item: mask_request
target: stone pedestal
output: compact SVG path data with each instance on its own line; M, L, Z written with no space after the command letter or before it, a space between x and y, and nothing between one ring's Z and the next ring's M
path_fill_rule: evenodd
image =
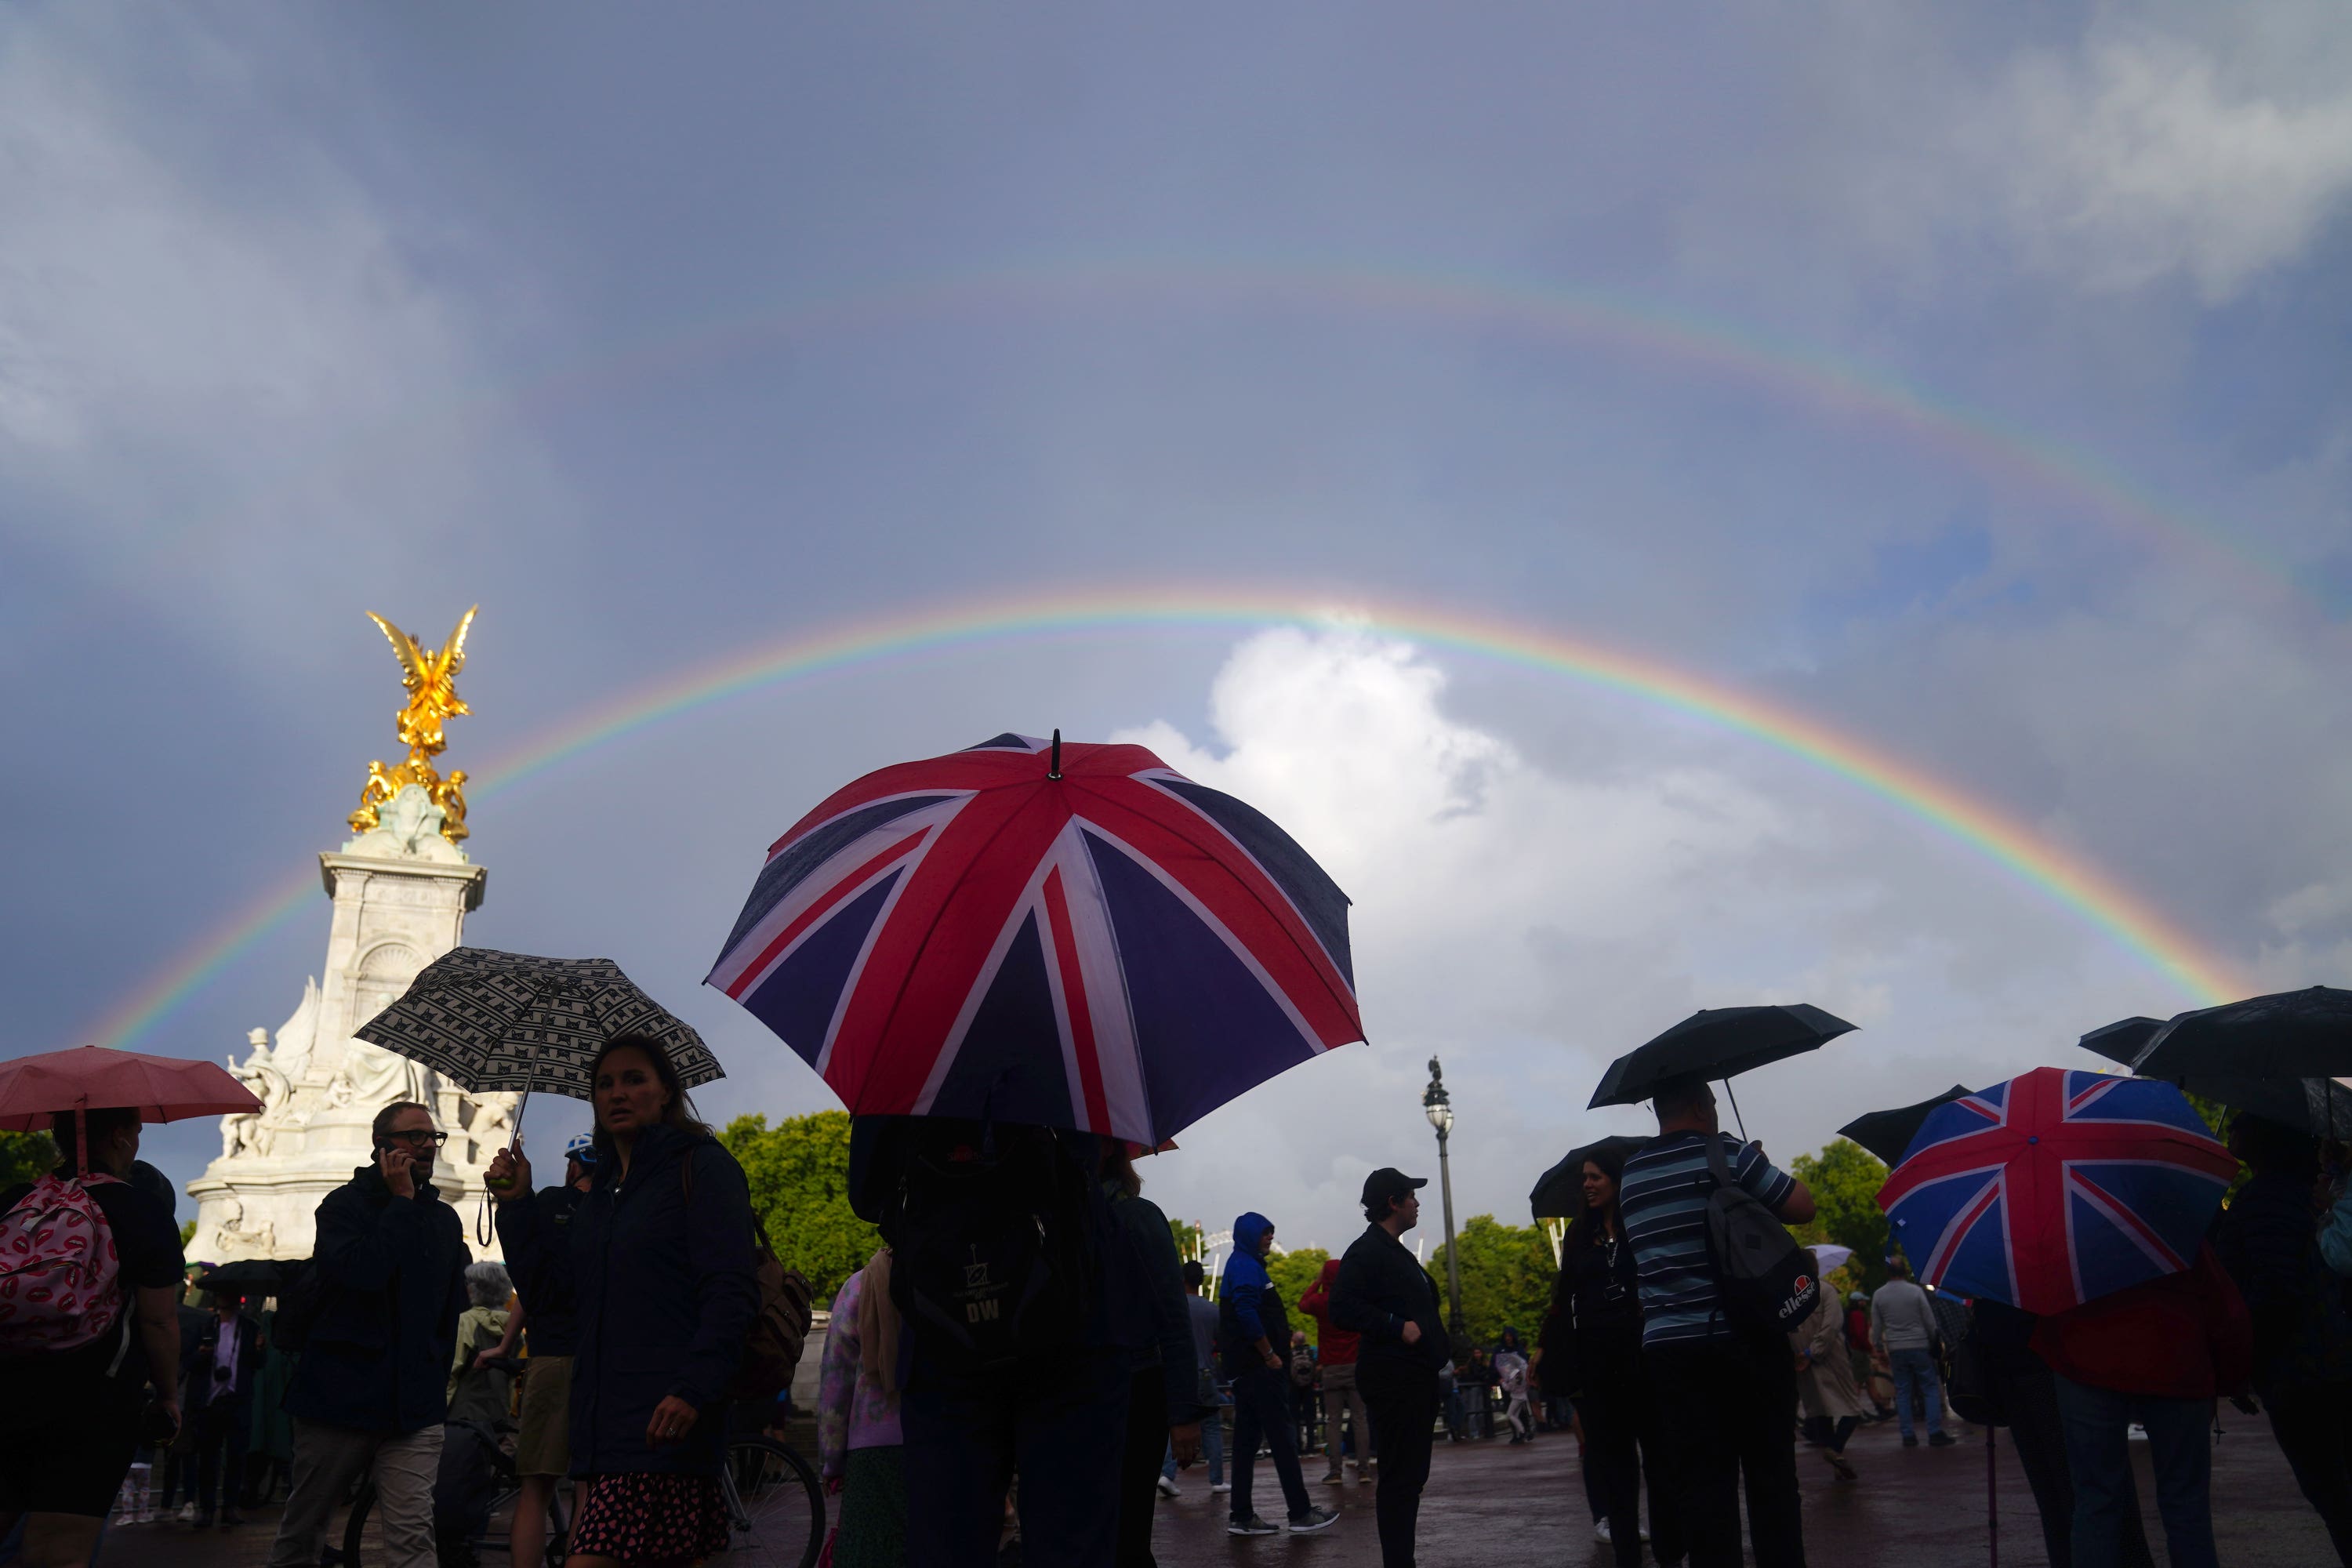
M421 968L461 942L464 916L482 901L486 873L440 835L441 812L418 786L409 785L382 809L382 825L319 859L333 908L322 982L309 980L301 1002L270 1043L265 1030L250 1031L247 1058L227 1065L264 1102L260 1112L222 1119L223 1152L188 1189L198 1203L196 1228L185 1250L190 1259L300 1258L311 1254L317 1203L372 1159L371 1124L377 1110L391 1100L412 1100L430 1107L449 1139L436 1161L433 1184L462 1213L483 1194L483 1168L509 1138L517 1096L467 1093L418 1063L352 1037L352 1031L402 994Z

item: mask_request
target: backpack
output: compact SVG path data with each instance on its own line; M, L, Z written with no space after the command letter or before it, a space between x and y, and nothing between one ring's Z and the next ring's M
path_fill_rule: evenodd
M747 1331L742 1356L724 1393L729 1400L771 1403L790 1386L813 1321L813 1286L798 1270L785 1268L776 1257L763 1226L753 1215L754 1272L760 1293L759 1308ZM692 1200L691 1150L680 1165L683 1194L690 1206Z
M1822 1286L1810 1271L1801 1248L1777 1215L1733 1181L1718 1134L1706 1136L1709 1171L1717 1187L1709 1196L1706 1215L1707 1244L1716 1280L1724 1297L1726 1316L1733 1327L1784 1334L1798 1328L1819 1304Z
M1290 1358L1289 1379L1295 1386L1301 1389L1311 1388L1315 1384L1317 1373L1317 1363L1312 1347L1303 1344L1296 1348Z
M1099 1190L1049 1130L927 1120L909 1125L898 1189L888 1199L881 1227L893 1250L891 1299L929 1357L952 1373L981 1373L1067 1353L1075 1346L1095 1299L1096 1239L1105 1227Z
M121 1324L125 1351L130 1339L118 1254L110 1226L88 1189L115 1178L95 1173L80 1178L40 1176L26 1197L0 1220L0 1353L23 1354L76 1349L96 1342Z

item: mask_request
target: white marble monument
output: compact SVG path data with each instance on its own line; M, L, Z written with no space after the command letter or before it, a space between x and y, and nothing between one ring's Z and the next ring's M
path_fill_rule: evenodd
M481 1198L483 1168L509 1135L518 1096L467 1093L425 1067L353 1037L352 1031L400 995L425 963L460 943L465 915L482 901L486 872L457 847L465 835L461 773L441 781L429 761L440 749L439 717L464 710L448 682L463 661L464 622L445 653L429 653L381 620L402 657L413 700L400 721L411 757L395 771L374 764L351 841L319 858L333 910L322 980L307 980L300 1004L272 1038L261 1028L248 1032L246 1059L227 1065L263 1102L260 1111L222 1119L223 1152L188 1189L198 1202L196 1226L185 1250L190 1259L300 1258L311 1254L318 1202L372 1160L371 1122L384 1103L405 1099L429 1106L448 1139L436 1162L433 1184L473 1223L466 1205ZM418 721L420 684L438 708Z

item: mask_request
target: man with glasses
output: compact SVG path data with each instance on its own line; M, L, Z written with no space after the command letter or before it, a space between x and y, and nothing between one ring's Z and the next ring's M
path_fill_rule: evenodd
M439 1460L457 1319L467 1304L463 1272L469 1259L459 1218L430 1184L436 1155L446 1140L425 1106L405 1100L384 1106L372 1122L374 1159L318 1205L313 1268L321 1298L284 1404L293 1420L292 1487L270 1557L270 1568L313 1568L334 1511L362 1470L376 1483L387 1568L436 1568L432 1490Z

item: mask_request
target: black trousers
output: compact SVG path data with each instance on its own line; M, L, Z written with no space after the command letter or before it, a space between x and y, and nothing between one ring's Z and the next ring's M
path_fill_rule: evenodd
M1268 1447L1289 1516L1303 1516L1312 1505L1304 1480L1295 1444L1286 1373L1261 1366L1234 1375L1231 1384L1234 1413L1234 1443L1226 1458L1232 1485L1230 1517L1234 1522L1245 1522L1254 1513L1254 1477L1256 1452L1261 1437Z
M908 1498L908 1561L915 1568L964 1568L995 1560L1005 1498L1015 1471L1024 1562L1037 1568L1099 1568L1115 1552L1129 1382L1126 1351L1076 1348L1059 1359L979 1375L947 1372L929 1363L919 1341L900 1405Z
M1436 1371L1387 1361L1359 1361L1356 1382L1366 1406L1379 1462L1375 1503L1383 1568L1413 1568L1419 1500L1428 1476L1440 1395Z
M1577 1407L1584 1429L1586 1469L1595 1479L1601 1510L1611 1526L1612 1548L1619 1568L1639 1568L1643 1553L1639 1521L1640 1494L1646 1468L1654 1553L1659 1563L1677 1563L1685 1553L1680 1500L1674 1494L1671 1465L1666 1459L1658 1405L1638 1362L1601 1370Z
M197 1445L197 1498L200 1515L210 1518L218 1505L232 1513L238 1509L241 1476L251 1421L250 1401L228 1399L200 1406L192 1413Z
M1794 1448L1795 1373L1784 1342L1775 1336L1770 1343L1719 1339L1645 1348L1643 1363L1670 1452L1674 1495L1681 1500L1676 1511L1689 1551L1690 1568L1741 1568L1740 1498L1744 1480L1749 1537L1758 1568L1802 1568L1805 1561Z
M1156 1362L1135 1372L1129 1385L1126 1432L1118 1481L1118 1520L1115 1562L1118 1568L1157 1568L1150 1540L1159 1482L1170 1439L1166 1390L1162 1367Z
M2326 1527L2340 1562L2352 1566L2352 1384L2318 1383L2273 1390L2265 1400L2274 1434L2302 1491Z
M2018 1365L1997 1364L1991 1368L1992 1394L2009 1429L2011 1442L2038 1508L2050 1568L2073 1568L2072 1529L2074 1495L2053 1375L2037 1358ZM2138 1507L2124 1511L2121 1568L2153 1568L2153 1560Z

